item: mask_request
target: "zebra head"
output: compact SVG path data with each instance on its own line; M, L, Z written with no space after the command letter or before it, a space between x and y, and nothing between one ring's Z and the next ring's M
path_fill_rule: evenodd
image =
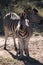
M30 25L29 22L29 20L25 14L24 16L22 12L22 16L20 18L20 22L19 20L18 24L16 28L16 32L17 31L21 32L19 31L23 32L26 31L27 27L28 29Z
M21 21L21 27L19 28L23 29L27 29L25 28L29 27L30 23L27 15L25 13L23 16L22 14Z

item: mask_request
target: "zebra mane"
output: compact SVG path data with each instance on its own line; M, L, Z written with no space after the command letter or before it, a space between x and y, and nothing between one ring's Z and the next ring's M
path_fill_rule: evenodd
M4 17L4 19L8 16L10 15L12 17L9 17L13 20L19 20L20 18L20 16L13 12L11 12L7 13Z
M11 19L15 20L16 18L16 20L20 19L20 16L15 13L11 12Z

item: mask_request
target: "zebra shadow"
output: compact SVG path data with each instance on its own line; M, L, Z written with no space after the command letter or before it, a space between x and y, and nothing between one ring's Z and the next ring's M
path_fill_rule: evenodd
M21 59L20 59L15 55L13 53L6 49L7 52L11 55L13 59L16 59L23 62L24 64L25 65L43 65L43 63L41 63L37 60L32 58L29 56L28 60L26 56L22 56L24 57Z

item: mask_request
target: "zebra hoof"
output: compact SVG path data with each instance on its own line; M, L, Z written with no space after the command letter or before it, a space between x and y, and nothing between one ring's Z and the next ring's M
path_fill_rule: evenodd
M26 53L26 57L29 58L29 54Z
M4 50L6 50L6 47L4 47Z
M29 53L27 52L25 52L26 57L29 57Z
M16 52L17 51L17 47L15 47Z
M19 57L19 60L23 60L23 55L19 55L18 59Z
M29 55L26 55L26 58L29 59Z
M20 52L17 51L16 56L19 57L20 56Z

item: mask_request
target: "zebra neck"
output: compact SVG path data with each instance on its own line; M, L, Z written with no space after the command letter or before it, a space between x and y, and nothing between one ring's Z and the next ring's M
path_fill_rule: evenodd
M20 38L24 39L28 37L29 37L29 33L25 30L26 31L19 31L18 36Z

